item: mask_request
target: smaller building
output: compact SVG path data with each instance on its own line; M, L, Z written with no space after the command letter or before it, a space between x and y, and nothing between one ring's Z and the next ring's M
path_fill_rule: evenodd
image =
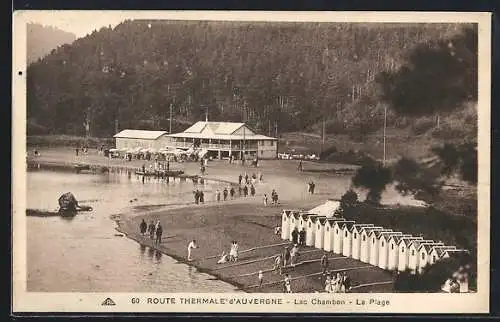
M365 228L377 228L382 229L382 227L376 227L372 225L367 226L361 225L354 225L351 233L352 235L352 251L351 258L359 260L361 256L361 249L362 233Z
M418 270L419 259L419 255L418 251L423 244L435 244L435 241L431 240L416 240L412 241L408 248L408 268L412 273L416 273Z
M397 270L398 267L399 251L398 245L402 238L409 238L413 237L409 234L404 234L406 235L393 235L389 238L388 243L388 254L387 256L388 260L387 269L390 270Z
M399 252L398 259L398 271L403 272L407 270L408 269L409 261L409 248L412 242L416 240L424 241L422 237L409 237L407 238L401 238L398 245L398 254Z
M323 249L324 243L325 224L327 219L326 216L320 216L316 221L315 243L315 248L319 249Z
M353 248L354 234L356 234L356 237L359 237L355 231L364 227L373 227L373 224L348 224L344 225L343 230L342 255L346 257L352 257Z
M335 222L340 221L347 221L343 218L327 218L325 225L324 241L324 245L323 249L329 252L333 251L334 247L334 226Z
M289 240L291 241L293 240L292 233L295 229L298 233L300 225L301 215L300 211L293 211L290 217L290 233Z
M130 150L140 148L146 148L158 150L163 147L168 140L166 137L167 133L166 131L158 131L140 130L126 129L114 135L116 149L121 150Z
M446 250L454 250L457 248L454 246L433 246L431 251L430 254L430 263L431 265L437 262L443 255Z
M320 218L327 218L322 216L314 215L310 215L307 220L306 233L306 246L309 246L314 247L315 245L316 221Z
M291 233L290 229L291 221L291 217L294 210L285 209L284 208L282 212L281 231L281 239L286 240L290 239L290 233Z
M353 221L336 221L333 228L334 230L334 245L333 252L336 254L342 254L343 250L344 232L343 228L347 225L353 226L356 223Z
M361 230L360 252L360 256L359 260L363 262L368 263L370 262L370 253L372 246L372 241L370 238L371 233L374 231L387 231L387 230L381 227L363 227Z
M423 244L419 247L418 252L419 256L417 270L421 273L426 266L431 265L431 254L433 247L438 246L444 246L444 244L442 243L435 243L431 244Z
M373 230L368 237L370 241L370 254L369 263L374 266L378 266L379 252L379 240L381 236L382 233L387 232L392 232L392 230L390 229L386 229L382 230Z
M388 267L389 251L390 244L389 246L389 240L390 240L392 236L402 236L404 235L400 232L386 232L388 233L383 233L380 235L379 242L378 266L383 269L387 269Z

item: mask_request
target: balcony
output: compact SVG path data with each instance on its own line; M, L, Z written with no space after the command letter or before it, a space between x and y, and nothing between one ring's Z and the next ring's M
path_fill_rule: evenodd
M200 148L203 148L211 150L243 150L243 146L242 146L235 144L230 145L228 144L205 143L204 143L200 143ZM187 148L185 149L192 147L193 143L191 142L169 142L168 145L173 147L182 148ZM247 144L245 147L246 150L257 150L257 145L255 144Z

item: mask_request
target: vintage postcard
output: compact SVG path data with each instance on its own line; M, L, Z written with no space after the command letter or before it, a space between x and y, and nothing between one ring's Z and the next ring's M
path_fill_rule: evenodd
M13 16L13 204L12 222L13 312L101 312L376 313L484 313L489 311L490 125L491 14L484 12L314 12L153 11L16 11Z

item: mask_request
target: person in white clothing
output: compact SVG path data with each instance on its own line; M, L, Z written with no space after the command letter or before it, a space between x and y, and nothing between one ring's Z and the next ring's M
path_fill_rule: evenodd
M263 274L262 270L259 270L258 276L259 282L259 287L262 286L263 280Z
M198 248L196 242L196 240L193 240L189 243L188 248L188 261L192 261L191 252L192 254L192 249L194 249Z

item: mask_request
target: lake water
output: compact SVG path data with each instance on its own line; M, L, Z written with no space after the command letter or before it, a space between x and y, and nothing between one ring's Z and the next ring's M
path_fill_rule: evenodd
M133 173L121 172L95 175L45 171L28 172L27 187L27 208L53 210L58 208L57 198L65 192L72 192L81 204L93 206L93 212L82 212L71 219L56 217L27 217L27 290L33 292L236 292L234 286L214 279L209 275L197 272L195 268L179 263L170 257L144 247L125 237L116 236L115 223L109 216L128 210L131 204L136 205L172 204L192 202L194 185L191 181L166 183L154 179L143 181ZM215 183L210 184L204 183L203 188L207 197L217 187Z

